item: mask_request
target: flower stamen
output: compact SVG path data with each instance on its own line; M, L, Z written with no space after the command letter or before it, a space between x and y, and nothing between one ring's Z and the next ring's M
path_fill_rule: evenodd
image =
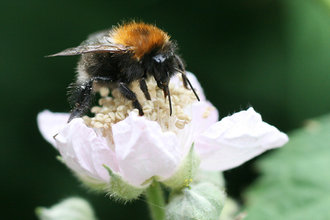
M186 179L184 182L186 187L190 189L190 186L189 185L192 181L192 179L188 179L190 180Z
M149 80L147 83L148 89L151 96L151 100L146 100L143 93L139 89L138 85L133 84L131 89L137 94L138 100L142 103L142 107L145 117L149 120L158 122L164 132L167 131L172 131L176 133L179 129L183 129L186 125L190 123L191 118L185 111L189 105L191 105L196 99L195 95L189 90L185 89L180 82L178 87L173 83L168 84L171 96L171 102L173 110L172 116L170 116L169 100L168 97L164 100L164 94L162 90L158 88L155 80ZM132 102L122 97L116 90L112 91L112 97L108 96L110 92L108 88L102 88L99 90L101 97L98 102L100 106L94 106L90 111L96 115L93 117L84 116L83 119L86 125L96 129L107 130L111 128L111 126L123 120L128 117L130 112L134 111L138 113L138 109L133 109ZM181 77L179 74L178 76L181 81Z

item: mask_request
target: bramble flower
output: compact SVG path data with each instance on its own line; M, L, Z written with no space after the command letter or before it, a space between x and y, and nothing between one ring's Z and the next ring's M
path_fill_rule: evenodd
M72 120L70 123L66 124L69 114L44 111L38 115L38 124L43 137L58 149L66 165L86 184L94 188L104 189L112 196L126 200L136 198L155 180L159 181L172 188L182 188L186 185L186 181L193 178L198 169L217 171L222 171L236 167L267 150L282 146L288 141L288 137L274 127L262 121L261 117L253 108L233 114L218 121L218 113L215 107L205 99L202 88L193 74L188 72L187 76L198 92L201 102L197 101L193 93L183 87L179 77L174 77L171 81L170 88L173 110L173 114L169 117L169 110L168 99L165 100L162 90L157 89L156 83L152 80L148 82L148 87L153 100L145 100L142 92L135 90L140 101L143 105L144 116L138 116L138 111L133 109L131 102L122 98L114 91L111 98L107 89L102 89L100 93L102 97L99 101L99 106L93 107L90 111L96 115L91 118L86 116ZM57 134L54 141L51 137Z

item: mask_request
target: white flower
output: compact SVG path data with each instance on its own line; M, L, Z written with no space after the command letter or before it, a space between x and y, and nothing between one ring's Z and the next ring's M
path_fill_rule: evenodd
M151 81L148 85L153 101L145 101L143 107L145 115L141 117L131 107L131 103L124 100L109 98L105 92L100 102L101 107L95 107L91 110L97 115L92 119L87 117L75 119L66 124L69 114L50 113L49 111L43 111L38 116L38 125L43 136L58 149L66 165L76 173L83 180L107 185L111 179L109 175L113 172L129 184L133 186L145 188L151 183L152 178L165 182L174 175L183 176L187 169L191 172L195 167L186 168L182 161L186 164L191 162L188 158L195 158L194 166L198 165L199 160L189 151L194 142L194 149L201 160L200 168L205 170L222 171L238 166L250 159L269 149L282 146L288 141L288 137L274 127L262 121L261 117L253 108L233 114L218 121L218 111L206 100L201 87L194 75L187 73L188 77L198 92L201 101L197 102L194 98L192 92L182 87L178 78L173 79L170 87L173 110L173 115L169 117L168 100L164 103L164 96ZM50 138L58 132L56 143ZM142 94L139 99L144 99Z

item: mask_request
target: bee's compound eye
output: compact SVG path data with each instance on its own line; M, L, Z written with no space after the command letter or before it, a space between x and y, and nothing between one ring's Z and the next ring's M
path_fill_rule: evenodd
M151 59L154 59L157 63L161 63L165 61L167 57L162 54L159 54L155 56Z

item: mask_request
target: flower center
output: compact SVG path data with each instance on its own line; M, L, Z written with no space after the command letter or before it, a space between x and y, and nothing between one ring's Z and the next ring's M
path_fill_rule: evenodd
M189 115L189 107L196 99L196 98L193 92L183 87L182 82L176 83L180 85L175 85L175 83L170 83L169 86L173 111L171 117L170 114L169 101L168 96L165 100L163 91L157 87L156 80L152 79L147 82L148 89L152 100L146 100L137 83L133 83L131 86L131 90L135 92L143 108L144 116L149 120L158 122L164 132L167 131L172 131L176 133L179 129L183 129L185 125L190 123L191 119ZM138 110L133 108L132 102L122 97L116 90L112 91L112 97L109 97L109 91L106 87L99 90L101 97L99 101L99 106L94 106L90 111L96 115L93 117L83 116L84 123L88 126L103 131L103 135L106 136L113 125L129 116L130 111L135 111L138 115ZM181 75L176 76L182 81Z

